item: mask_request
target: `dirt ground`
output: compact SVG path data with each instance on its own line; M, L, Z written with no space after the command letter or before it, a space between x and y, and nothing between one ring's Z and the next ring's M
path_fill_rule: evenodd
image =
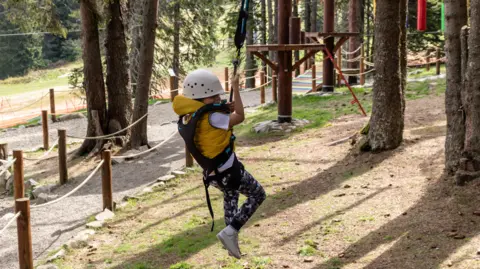
M267 199L241 233L240 242L244 257L238 261L230 258L214 236L223 227L222 195L212 188L211 193L216 215L214 233L210 233L211 222L204 199L204 190L198 173L191 173L184 178L175 181L119 211L116 218L98 232L86 248L70 252L64 260L56 262L62 268L307 268L330 269L338 268L401 269L457 268L466 269L480 268L480 256L476 253L480 244L479 211L480 182L474 182L464 187L458 187L443 174L445 127L444 96L433 96L407 102L405 141L397 150L377 154L365 153L360 154L348 143L328 147L330 142L349 136L364 126L368 119L358 116L347 116L334 121L326 128L311 130L288 136L279 136L239 142L238 154L248 169L266 187Z

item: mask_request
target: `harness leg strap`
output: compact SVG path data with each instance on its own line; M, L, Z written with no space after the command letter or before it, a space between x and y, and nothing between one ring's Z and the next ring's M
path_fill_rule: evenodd
M208 189L208 185L205 180L204 182L205 190L207 203L208 207L212 220L211 232L213 232L215 223L214 222L214 214L211 203Z

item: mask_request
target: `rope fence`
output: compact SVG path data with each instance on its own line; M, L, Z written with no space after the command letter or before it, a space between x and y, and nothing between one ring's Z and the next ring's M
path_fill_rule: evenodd
M121 130L111 134L101 136L91 137L79 137L75 136L67 135L67 137L76 139L87 140L96 140L105 139L122 138L122 136L118 137L115 136L128 130L136 125L148 116L148 113L146 113L146 114L136 121L125 128Z
M271 80L267 82L266 83L261 85L254 88L250 88L242 90L241 92L249 92L254 91L266 86L272 82L272 80Z
M8 111L0 111L0 114L6 114L13 113L21 111L26 108L31 106L43 100L45 96L46 96L50 93L45 93L47 94L41 95L43 96L33 102L24 106L23 107Z
M24 157L23 159L25 160L34 161L38 162L44 160L53 150L57 145L58 147L58 138L50 148L49 150L44 153L41 157L37 158L32 158Z
M163 141L157 145L149 149L139 153L125 156L112 156L112 159L119 159L134 158L145 154L157 149L158 148L162 146L175 136L177 133L177 131L175 131L167 138Z
M83 182L71 191L66 194L63 196L55 200L48 202L44 204L36 205L30 207L33 209L40 208L44 207L57 203L70 196L76 192L80 189L93 178L93 177L103 165L104 164L104 160L102 160L91 173Z
M15 216L11 218L7 223L1 231L0 229L0 236L12 225L14 221L15 221L20 217L21 213L22 212L18 212L18 213L14 215Z
M349 55L354 54L360 51L363 45L362 43L355 51L348 52L342 49L342 53L345 54Z
M342 57L342 61L345 62L359 62L364 58L366 57L359 56L353 59L347 59Z
M0 176L2 175L9 170L11 166L15 163L16 159L14 159L8 162L4 163L2 170L0 170Z
M353 74L345 74L343 75L351 77L354 76L360 76L368 74L375 71L375 69L371 69L371 70L361 73Z

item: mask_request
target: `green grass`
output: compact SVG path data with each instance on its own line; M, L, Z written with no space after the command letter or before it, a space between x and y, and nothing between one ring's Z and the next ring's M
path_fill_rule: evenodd
M375 221L375 218L372 216L364 216L366 217L361 217L360 220L362 222L370 222Z
M68 73L73 68L82 66L81 62L76 62L74 63L70 63L58 68L47 69L43 70L31 71L27 75L20 77L14 77L10 78L0 81L0 96L7 96L45 89L68 85L68 76L59 77Z
M341 268L343 264L342 260L341 260L338 258L332 258L329 262L329 269L339 269Z
M163 254L167 254L172 253L177 255L182 258L198 252L208 247L217 241L216 237L204 232L203 230L198 227L192 230L197 232L192 232L187 236L172 236L168 238L156 247L159 252ZM222 220L218 219L215 222L215 227L221 227L222 223ZM191 231L191 229L187 229L188 225L184 225L182 231ZM220 231L216 228L216 234Z
M408 70L409 76L408 74L408 78L412 79L416 79L425 77L434 76L436 75L436 68L435 64L432 64L429 71L426 71L426 68L412 68ZM445 74L446 70L446 68L444 64L442 64L441 67L441 74ZM419 71L419 73L417 74L411 74L412 72L416 72L414 71Z
M267 265L271 263L271 259L270 258L260 257L254 257L252 263L253 261L253 268L256 269L264 269Z
M360 113L358 107L349 103L352 99L351 95L348 94L344 95L322 96L307 95L305 96L301 95L293 97L293 117L297 119L307 119L311 123L305 126L306 129L316 128L325 126L329 121L339 116L351 114ZM277 107L276 104L263 107L256 110L255 112L248 114L244 123L235 128L236 135L248 137L259 137L265 134L257 134L252 131L252 127L257 123L269 120L273 120L277 118ZM360 88L355 90L362 105L367 112L371 110L371 103L370 98L362 98L365 89ZM339 90L341 93L342 89Z
M169 269L189 269L193 268L193 266L189 264L184 262L179 262L181 263L178 263L169 267Z
M128 269L154 269L154 267L153 267L147 263L143 262L138 262L140 263L136 263L131 265L126 268Z
M113 252L117 254L125 253L129 252L132 248L132 245L128 244L123 244L121 245L115 249L114 250Z
M314 247L308 245L304 245L306 246L302 246L298 251L298 254L301 256L313 256L315 255L317 251Z
M432 94L439 95L445 93L446 87L446 79L436 79L438 80L419 82L412 82L408 83L407 88L405 95L405 99L412 100L423 98L428 96Z

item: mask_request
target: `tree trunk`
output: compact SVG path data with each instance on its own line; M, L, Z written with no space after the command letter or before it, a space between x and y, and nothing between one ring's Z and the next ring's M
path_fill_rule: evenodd
M457 174L457 183L462 184L466 181L472 180L480 177L480 33L478 30L480 26L480 0L472 0L470 3L470 9L471 15L470 22L471 24L468 39L468 53L467 69L464 82L464 94L465 126L465 142L464 146L463 157L460 161L460 168Z
M270 44L274 44L275 42L275 36L274 31L275 33L274 26L274 13L272 0L267 0L267 5L268 13L267 11L268 17L268 34L269 32L268 39L268 43ZM275 55L273 51L270 51L269 54L269 59L274 60ZM270 70L269 72L269 76L272 76L272 72Z
M311 9L310 0L304 0L304 26L305 32L309 32L311 28Z
M274 0L274 20L275 24L274 25L274 43L277 44L278 44L278 26L279 20L278 11L279 7L278 0ZM278 61L277 56L278 58L278 54L277 53L273 53L275 61Z
M158 0L147 0L144 7L143 40L140 52L140 63L138 75L138 82L135 101L135 108L133 116L133 121L136 121L145 115L148 111L148 103L150 83L152 73L154 57L154 52L157 20L158 6ZM130 144L131 148L137 148L144 145L148 145L147 130L147 117L134 127L133 126Z
M125 32L124 17L123 10L119 0L112 0L108 6L108 11L110 19L108 23L107 30L106 50L107 56L107 82L106 80L108 95L108 133L113 133L127 127L130 123L132 111L132 98L130 86L128 56ZM127 132L123 135L127 135L130 132Z
M174 89L178 89L179 87L179 77L178 77L181 72L180 67L180 3L181 2L177 1L174 6L174 30L173 34L174 40L174 51L173 55L172 68L174 71L176 75L174 82Z
M293 11L292 16L295 17L299 17L298 8L298 2L297 0L293 0ZM295 50L293 53L294 55L294 62L298 62L300 58L300 52L299 50ZM299 76L300 74L300 68L297 68L295 71L295 76Z
M466 25L467 21L467 17L466 0L445 0L445 45L447 61L446 62L447 85L446 89L445 102L447 121L447 132L445 146L445 168L447 173L451 175L457 171L465 140L465 122L462 104L462 79L461 56L461 45L460 34L462 26Z
M367 8L366 11L366 15L367 21L365 26L366 28L367 43L365 48L366 54L366 60L370 62L374 62L372 61L374 60L370 59L370 52L371 30L370 32L371 27L370 26L371 22L370 17L371 19L371 10L370 6L371 4L371 0L365 0L367 1L366 4Z
M104 125L106 118L106 104L105 87L103 77L98 26L99 17L95 10L97 10L93 0L80 0L80 9L82 28L82 42L84 70L84 81L86 89L88 119L87 136L95 136L103 133L104 126L100 126L103 130L98 130L93 118L92 111L97 111L98 115L98 121ZM93 140L85 140L76 154L81 155L90 152L97 146L97 142L102 143L101 141Z
M401 30L400 43L400 48L401 82L401 91L402 111L403 115L405 111L405 93L407 85L407 77L408 73L407 68L407 52L408 54L407 47L407 30L406 23L408 11L408 0L399 0L400 16L400 26Z
M397 148L403 140L404 116L402 112L402 100L400 68L400 14L398 1L394 0L385 0L383 1L377 1L377 17L375 23L375 58L376 72L374 85L372 114L370 122L370 129L368 135L369 143L371 150L375 152Z
M310 31L313 32L317 32L317 20L318 2L320 0L311 0L311 5L310 3L311 8L310 13Z
M349 0L349 18L348 22L349 32L360 32L360 26L361 28L360 22L358 19L360 11L360 0ZM349 48L349 52L355 51L361 44L360 40L360 36L350 37ZM359 69L359 62L348 62L348 68L353 69ZM349 76L348 79L350 84L357 84L357 76ZM356 58L360 55L360 51L353 54L348 55L349 59L352 60Z
M262 0L260 1L261 7L261 24L260 22L261 28L260 32L261 36L261 43L263 44L267 44L267 23L266 4L266 0ZM267 67L265 62L262 61L262 65L263 71L267 71L266 68ZM266 58L268 56L268 52L263 52L263 54Z
M310 32L317 32L317 20L318 2L320 0L311 0L310 7L311 7L310 14ZM315 56L313 56L310 61L311 61L312 64L315 64Z
M249 79L246 79L245 86L247 89L250 88L255 88L255 78L252 76L255 76L256 72L255 70L256 66L255 60L253 54L246 52L246 63L245 70L246 68L245 76ZM247 27L248 31L247 32L246 41L247 45L252 45L254 40L254 34L253 36L255 22L253 16L252 17L252 18L247 21Z
M130 36L131 40L129 57L130 65L129 70L133 93L135 94L137 86L138 75L139 65L140 63L139 58L142 41L142 27L139 26L143 24L143 8L145 0L130 0L129 5L129 24Z
M293 0L292 5L292 10L293 8L292 15L294 17L299 17L298 2L298 0Z

